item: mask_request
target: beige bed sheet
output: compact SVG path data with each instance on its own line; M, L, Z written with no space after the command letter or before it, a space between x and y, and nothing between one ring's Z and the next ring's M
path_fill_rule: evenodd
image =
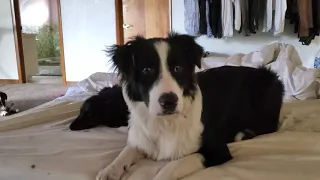
M119 153L126 143L126 128L113 129L102 127L80 132L72 132L68 130L69 123L76 115L81 102L75 103L62 103L52 107L41 108L22 116L13 118L12 123L7 120L0 123L0 169L0 180L94 180L98 171L110 163ZM234 159L226 164L206 169L184 178L188 180L209 180L213 179L228 180L320 180L320 100L314 100L285 105L282 112L282 124L280 132L237 143L229 144ZM168 162L155 162L148 160L144 160L131 167L129 172L122 178L133 180L149 180ZM27 116L28 123L24 122ZM7 124L11 128L6 128Z

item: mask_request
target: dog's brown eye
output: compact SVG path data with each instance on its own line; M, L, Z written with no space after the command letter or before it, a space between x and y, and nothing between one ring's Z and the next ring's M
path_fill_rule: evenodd
M149 68L144 68L142 71L142 73L146 75L152 73L153 71L153 69Z
M184 69L180 66L175 66L174 69L174 71L178 73L182 71Z

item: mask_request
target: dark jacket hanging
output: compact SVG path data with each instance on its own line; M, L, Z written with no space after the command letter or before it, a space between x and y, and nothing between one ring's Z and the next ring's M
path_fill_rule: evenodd
M290 24L294 24L294 33L298 33L299 29L299 13L297 4L297 0L287 0L287 5L286 18L289 19Z
M320 32L320 0L312 0L312 4L313 20L313 31L314 35L319 36Z
M204 35L207 34L207 27L206 12L206 0L198 0L199 6L200 18L199 22L200 20L200 27L199 25L200 33L200 34Z
M240 1L241 9L241 27L239 31L240 34L243 31L245 34L245 36L250 36L250 31L249 14L249 0L242 0Z
M215 38L221 38L222 36L222 27L221 10L221 0L208 0L209 14L209 24L211 28L212 34Z
M259 27L259 23L260 11L259 13L260 7L260 1L262 0L248 0L249 19L249 26L250 32L254 34L258 31Z

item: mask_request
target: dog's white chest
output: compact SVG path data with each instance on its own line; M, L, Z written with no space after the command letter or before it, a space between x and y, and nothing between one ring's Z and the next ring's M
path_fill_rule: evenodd
M201 141L201 134L203 130L203 126L201 122L202 102L202 96L200 91L197 91L194 100L186 98L184 100L184 109L181 114L162 117L148 117L148 110L143 102L136 102L134 103L130 101L125 91L124 94L124 98L131 112L130 114L128 140L128 144L138 148L144 152L150 158L156 160L173 160L181 158L195 152L199 149Z
M149 119L149 123L144 124L136 123L138 121L131 123L129 133L128 143L139 148L140 149L145 152L148 157L155 160L171 160L178 159L185 156L190 154L198 150L200 143L200 138L202 130L202 124L197 123L197 124L185 122L187 120L177 116L176 118L163 120L161 119Z

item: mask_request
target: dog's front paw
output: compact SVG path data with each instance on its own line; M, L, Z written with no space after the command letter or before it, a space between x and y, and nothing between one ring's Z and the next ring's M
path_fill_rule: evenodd
M100 171L96 177L96 180L120 180L122 175L124 174L125 170L125 168L124 167L120 167L115 165L109 165L109 166Z

